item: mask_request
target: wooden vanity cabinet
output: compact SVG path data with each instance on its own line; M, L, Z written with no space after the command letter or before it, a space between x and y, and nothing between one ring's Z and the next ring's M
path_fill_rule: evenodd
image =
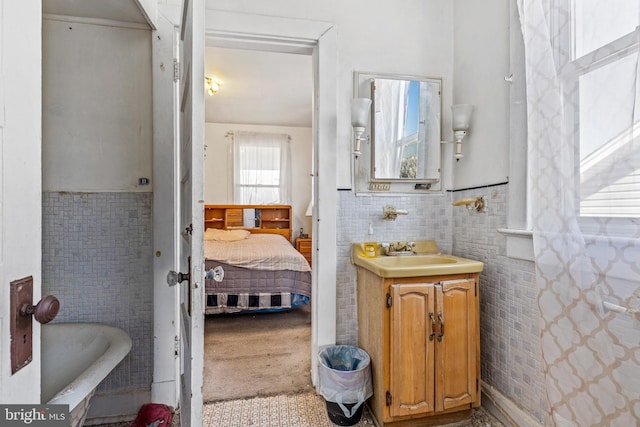
M408 278L382 278L358 266L358 345L370 354L371 360L374 394L369 404L380 426L422 426L455 421L468 417L471 408L480 406L480 393L478 279L478 273Z

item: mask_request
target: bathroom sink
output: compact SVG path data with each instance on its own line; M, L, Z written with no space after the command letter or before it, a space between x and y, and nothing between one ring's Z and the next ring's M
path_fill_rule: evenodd
M389 256L381 255L372 258L364 256L363 244L357 243L352 245L352 263L364 268L381 277L387 278L414 277L439 275L454 274L474 273L482 271L484 263L451 255L446 255L438 253L417 253L413 255L405 256ZM431 243L428 247L437 251L437 247L432 241L428 241ZM418 247L423 247L420 242L416 242Z
M391 256L382 256L375 258L374 262L379 265L392 268L413 267L417 267L425 265L448 264L457 263L457 259L451 256L437 255L414 255L410 256L395 257Z

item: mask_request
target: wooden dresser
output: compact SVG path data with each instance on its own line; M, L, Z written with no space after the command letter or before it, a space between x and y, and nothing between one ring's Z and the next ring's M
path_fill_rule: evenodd
M296 238L296 248L305 258L308 262L311 267L312 265L312 238Z

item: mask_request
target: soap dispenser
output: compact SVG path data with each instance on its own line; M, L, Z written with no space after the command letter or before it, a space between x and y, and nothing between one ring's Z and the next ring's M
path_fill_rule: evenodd
M369 258L373 258L377 256L377 242L368 241L364 241L364 256ZM372 234L373 236L373 226L371 222L370 222L368 226L368 237L367 237L370 241Z

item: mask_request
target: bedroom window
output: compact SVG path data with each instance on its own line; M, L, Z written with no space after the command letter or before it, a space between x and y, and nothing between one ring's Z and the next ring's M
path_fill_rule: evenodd
M234 190L234 204L290 204L291 170L290 164L289 135L279 134L248 132L235 132L233 144L234 170L233 186Z

